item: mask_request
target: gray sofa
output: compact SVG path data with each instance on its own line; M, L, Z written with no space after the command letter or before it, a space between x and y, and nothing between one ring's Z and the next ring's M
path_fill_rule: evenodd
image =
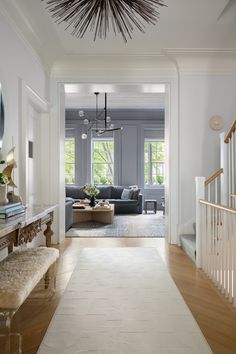
M143 203L143 199L142 194L138 194L136 199L131 199L125 200L121 199L122 191L123 193L124 188L128 188L130 187L118 186L102 186L97 188L101 191L97 196L97 200L105 199L109 201L109 203L114 204L115 208L115 214L130 214L128 213L142 214ZM72 185L66 185L66 197L71 198L76 201L79 200L84 199L87 197L83 190L84 187L80 186Z
M72 206L74 202L75 201L71 198L65 198L65 231L68 231L72 225L73 223L73 219Z

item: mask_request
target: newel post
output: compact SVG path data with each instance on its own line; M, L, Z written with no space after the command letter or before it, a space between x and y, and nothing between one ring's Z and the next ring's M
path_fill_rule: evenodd
M205 199L205 182L206 178L204 177L197 177L195 178L196 192L196 266L201 269L202 263L202 252L201 248L202 242L201 236L202 238L202 231L201 233L202 227L201 229L202 221L201 206L199 202L200 199Z

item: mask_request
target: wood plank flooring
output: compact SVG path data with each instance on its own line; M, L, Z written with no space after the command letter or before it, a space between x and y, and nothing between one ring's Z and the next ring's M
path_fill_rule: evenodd
M209 344L214 354L236 354L236 309L233 309L202 272L196 269L193 263L178 246L168 245L164 239L117 239L113 238L109 239L66 239L64 243L58 246L60 253L57 272L57 288L56 293L53 299L45 301L39 300L28 300L24 303L15 316L13 322L13 330L23 333L23 354L32 354L36 353L42 339L70 277L77 262L80 249L86 247L156 247L160 253L170 272L176 284L197 321Z

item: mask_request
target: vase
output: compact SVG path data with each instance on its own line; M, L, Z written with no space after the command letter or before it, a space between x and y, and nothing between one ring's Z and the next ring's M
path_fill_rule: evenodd
M7 185L5 184L6 185L2 184L4 185L0 185L0 205L3 205L8 203L9 202L7 196Z
M94 207L96 203L95 202L95 198L96 197L92 196L90 198L90 204L89 202L90 207Z

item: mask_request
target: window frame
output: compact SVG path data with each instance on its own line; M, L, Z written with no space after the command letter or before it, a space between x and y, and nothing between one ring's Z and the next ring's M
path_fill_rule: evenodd
M163 189L165 185L165 140L163 139L148 138L144 138L144 189ZM164 177L164 183L161 185L157 183L158 184L149 183L151 182L153 177L152 170L152 163L161 164L163 165L163 169L164 171L162 175L159 175ZM160 160L152 161L152 148L151 143L157 143L155 142L160 142L164 144L164 161ZM150 182L146 184L145 181L145 176L146 178L145 171L146 162L145 157L145 144L148 143L149 143L148 155L148 182Z
M113 173L112 178L112 183L110 184L95 184L98 186L105 186L114 185L115 183L115 170L114 172L115 166L115 141L114 136L112 137L91 137L91 183L95 185L94 181L94 143L99 142L112 142L113 144L113 161L112 163L106 162L108 163L102 162L100 164L103 165L112 165L113 168L112 169ZM95 163L96 164L98 165L99 163Z

